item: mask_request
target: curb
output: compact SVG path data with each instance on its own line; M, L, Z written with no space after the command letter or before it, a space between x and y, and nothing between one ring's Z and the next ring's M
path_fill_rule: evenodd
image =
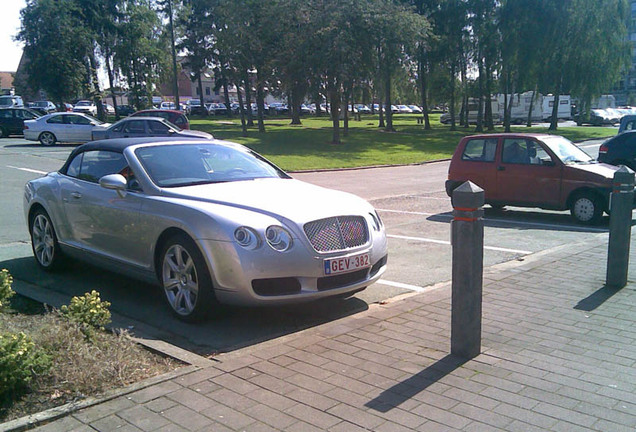
M149 378L122 388L108 391L98 397L89 397L80 401L68 403L67 404L23 417L0 424L0 432L19 432L31 429L35 427L43 425L71 414L79 410L103 403L108 401L149 387L187 374L202 369L197 366L189 365L165 374Z

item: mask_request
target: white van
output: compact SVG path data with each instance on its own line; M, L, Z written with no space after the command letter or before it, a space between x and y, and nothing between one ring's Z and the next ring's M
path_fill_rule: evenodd
M511 116L509 121L513 124L521 124L527 121L530 111L530 107L532 104L532 121L539 121L543 120L542 95L539 93L535 94L534 102L532 99L532 92L528 91L520 94L507 95L508 104L510 104L510 110ZM505 98L505 94L498 94L497 97L500 113L502 118L504 117Z
M569 120L572 118L571 113L571 95L559 95L559 105L557 113L558 120ZM554 104L554 95L548 95L543 97L542 108L542 116L545 121L549 121L552 115L553 108Z
M25 107L22 99L21 96L11 95L3 95L1 96L0 97L0 108Z

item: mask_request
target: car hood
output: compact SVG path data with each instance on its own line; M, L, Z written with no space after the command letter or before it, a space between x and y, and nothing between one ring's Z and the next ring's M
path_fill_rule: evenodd
M292 179L257 179L177 188L163 189L163 196L197 201L207 203L230 206L292 220L299 224L332 216L343 215L362 215L374 210L369 203L361 198L351 194L321 187Z
M590 164L571 164L565 165L566 169L574 170L579 172L584 171L593 174L595 174L600 177L608 179L613 179L614 174L618 169L618 167L611 165L603 163L592 163Z

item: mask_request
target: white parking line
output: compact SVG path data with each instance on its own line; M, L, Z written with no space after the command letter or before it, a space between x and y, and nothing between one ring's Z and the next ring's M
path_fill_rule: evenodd
M33 173L45 175L47 172L36 170L26 168L22 168L13 166L7 166L7 168L10 168Z
M528 222L496 218L483 218L486 221L501 223L511 225L533 226L539 228L562 229L566 229L574 231L589 232L600 232L598 233L608 232L608 229L604 228L598 228L586 226L565 225L557 224L549 224L537 222ZM404 211L384 209L376 209L381 212L385 212L407 214L426 216L438 216L436 217L452 220L453 216L450 214L445 214L421 212Z
M451 245L451 241L445 241L433 239L416 237L405 236L395 235L391 235L387 234L387 238L393 238L405 240L410 240L424 242L440 244L447 245ZM519 254L527 255L533 253L532 251L503 248L498 247L484 246L484 249L489 250Z
M388 281L383 279L379 279L376 283L382 284L393 287L405 289L421 293L421 292L425 292L430 290L433 289L433 286L427 287L422 287L398 282Z

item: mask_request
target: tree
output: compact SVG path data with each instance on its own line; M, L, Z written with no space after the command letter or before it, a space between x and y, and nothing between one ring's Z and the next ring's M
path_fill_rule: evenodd
M81 11L75 0L28 0L26 6L21 12L21 28L16 39L25 43L24 54L28 61L28 83L31 88L45 90L51 99L59 104L85 94L87 81L86 55L92 48L93 35L81 19Z
M115 66L120 69L127 82L129 89L129 95L133 105L139 108L145 107L151 104L153 91L157 83L166 69L166 58L165 54L168 50L166 36L162 31L162 23L148 1L142 0L128 0L122 5L120 19L117 26L119 37L113 48Z

